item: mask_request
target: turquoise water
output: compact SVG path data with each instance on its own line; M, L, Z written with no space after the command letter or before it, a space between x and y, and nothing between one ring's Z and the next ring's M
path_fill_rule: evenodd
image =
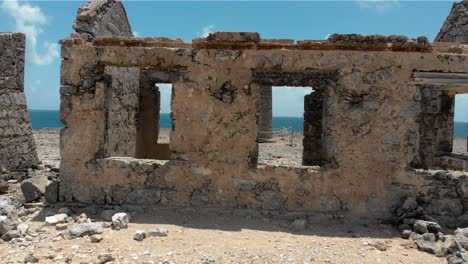
M60 115L59 111L45 110L30 110L32 125L33 129L50 128L60 128L64 126L60 121ZM290 128L294 125L294 131L303 131L303 118L299 117L273 117L273 125L274 129L280 129L285 127ZM456 122L454 129L455 137L468 137L468 124L464 122ZM161 114L161 128L171 128L171 123L169 114Z

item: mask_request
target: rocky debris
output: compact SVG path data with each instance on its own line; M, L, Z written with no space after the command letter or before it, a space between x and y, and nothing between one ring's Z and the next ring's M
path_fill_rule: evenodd
M19 206L8 197L4 195L1 195L0 198L0 215L5 215L18 214L20 210Z
M26 235L29 229L29 225L28 225L24 223L20 223L17 227L18 228L16 228L21 235L24 236Z
M80 214L81 215L75 217L74 221L77 223L85 223L89 222L88 219L89 219L85 213L84 213Z
M112 228L117 230L121 229L128 228L128 223L130 222L130 218L128 214L124 213L117 213L112 216Z
M16 229L18 222L6 216L0 216L0 236L2 236L8 232L8 231Z
M66 214L55 214L57 215L50 216L45 218L45 223L48 225L55 225L59 223L65 223L68 217L68 215Z
M32 178L23 181L21 184L21 190L23 194L24 198L26 202L30 202L35 201L44 196L47 187L49 183L49 181L46 177L40 176Z
M145 239L146 237L146 232L142 230L137 230L134 235L133 238L133 239L137 241L141 241Z
M404 239L409 239L411 235L412 231L410 230L403 230L401 234L401 237Z
M290 230L299 231L304 231L306 229L307 221L306 219L297 219L293 221L289 227Z
M97 262L98 264L102 264L114 261L115 259L111 254L107 253L101 253L103 254L99 254L97 258Z
M456 253L448 256L447 255L447 260L448 264L464 264L468 263L468 257L466 257L463 253L459 252Z
M160 237L167 236L169 232L167 229L161 228L157 228L150 230L146 232L146 236L149 237Z
M32 253L29 253L24 259L24 263L37 263L39 262L39 258L35 257Z
M96 235L98 234L94 235L91 235L90 238L90 242L93 243L98 243L102 241L103 239L104 238L100 235Z
M373 46L385 48L390 44L394 48L409 48L426 47L430 47L431 45L427 38L427 37L422 36L415 39L411 39L405 36L397 35L384 36L382 35L370 35L348 34L333 34L328 37L327 42L331 44L348 45L359 45L361 46L366 45Z
M69 215L73 212L67 207L63 207L61 208L56 212L59 214L64 214Z
M83 223L81 224L76 224L68 227L67 230L62 233L62 237L65 239L73 239L79 237L87 236L96 234L100 234L103 232L103 228L101 223Z
M372 241L374 242L369 242L369 245L374 247L375 248L380 251L386 251L388 247L388 244L386 242L382 241Z

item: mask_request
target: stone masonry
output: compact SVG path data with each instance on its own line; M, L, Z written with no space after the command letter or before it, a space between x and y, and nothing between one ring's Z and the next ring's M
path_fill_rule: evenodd
M14 172L22 172L38 164L38 160L31 128L30 116L27 110L26 99L24 93L24 76L25 54L25 35L21 33L0 33L0 174L8 173L7 178L16 177ZM17 177L24 178L25 174L18 173Z
M468 0L464 0L461 2L454 3L452 9L450 13L437 36L436 35L435 41L438 42L468 43Z
M454 160L463 158L450 156L453 124L453 94L468 90L468 49L462 44L431 43L424 37L413 39L401 36L332 35L326 40L262 39L258 33L242 32L218 32L190 43L166 38L99 37L92 39L76 34L62 40L61 97L61 118L65 126L61 134L60 201L105 204L128 204L174 206L207 206L307 212L309 216L325 215L335 218L384 220L393 218L404 201L410 198L418 200L417 211L427 218L435 218L444 223L452 223L468 214L468 174L462 171ZM260 89L273 86L297 86L313 88L313 92L305 97L303 166L275 166L258 164L258 136L261 124L259 119ZM171 116L173 126L169 144L157 144L160 97L156 83L172 83Z
M273 125L272 100L272 86L263 86L258 88L258 94L259 92L258 99L259 97L258 104L258 115L259 131L258 135L259 141L260 142L273 139L272 129Z

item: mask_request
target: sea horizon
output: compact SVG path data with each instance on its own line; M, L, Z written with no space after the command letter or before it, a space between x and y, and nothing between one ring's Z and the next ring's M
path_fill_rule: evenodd
M50 128L60 128L64 127L60 120L60 110L45 110L31 109L29 110L31 118L32 126L34 130ZM290 130L293 126L295 131L303 131L303 117L285 116L273 116L273 130L278 130L286 128ZM468 122L455 121L454 128L454 138L468 138ZM161 128L171 128L171 122L169 113L161 113L161 121L160 119Z

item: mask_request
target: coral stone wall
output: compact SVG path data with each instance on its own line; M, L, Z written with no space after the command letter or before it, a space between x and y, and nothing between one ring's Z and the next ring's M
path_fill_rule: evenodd
M410 40L402 37L362 36L335 36L326 42L304 41L295 44L282 40L263 40L253 33L216 33L205 39L194 40L192 45L164 38L141 39L99 38L92 43L72 38L62 40L62 121L66 125L61 138L62 155L60 193L60 200L110 204L135 203L186 206L208 206L253 208L271 210L309 211L313 213L328 213L375 219L390 217L401 201L408 196L407 189L416 192L430 181L410 168L415 160L420 160L422 100L421 88L413 80L413 71L468 72L467 54L441 54L422 39ZM287 81L295 85L320 87L323 103L321 138L322 165L293 167L257 166L258 104L258 86L263 85L280 85ZM128 113L138 112L134 85L136 78L116 79L106 73L106 67L129 68L136 77L139 72L154 69L161 72L177 72L171 80L173 87L172 109L173 129L169 146L171 161L137 159L133 156L117 157L106 151L112 142L109 133L116 133L115 138L137 136L130 120L124 120ZM132 111L121 110L122 126L109 131L116 124L108 113L109 104L120 101L124 107L126 92L130 98ZM308 108L316 114L320 110Z
M24 76L25 54L25 35L21 33L0 33L0 174L15 171L24 171L38 164L38 160L32 133L30 118L27 108L24 92Z

